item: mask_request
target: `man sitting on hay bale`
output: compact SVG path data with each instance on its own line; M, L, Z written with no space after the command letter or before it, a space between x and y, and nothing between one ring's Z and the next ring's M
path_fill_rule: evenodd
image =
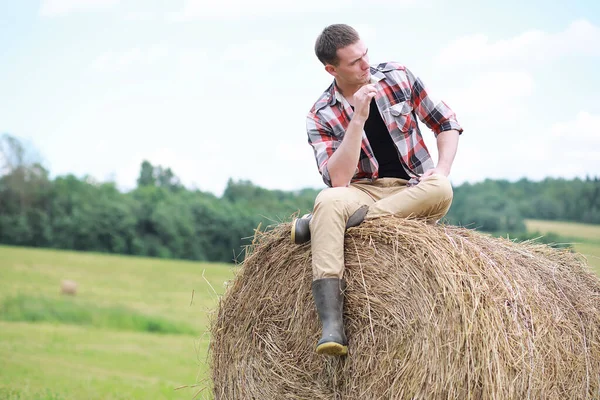
M325 66L325 70L334 77L334 82L320 97L309 112L307 119L308 140L314 150L318 168L327 187L316 198L313 213L293 221L291 235L294 243L301 244L311 240L313 277L312 292L322 327L322 336L317 345L317 354L346 355L348 350L342 317L343 309L344 237L346 228L359 225L363 220L392 214L396 216L421 218L435 222L446 214L452 202L452 187L447 178L456 153L459 135L462 131L453 111L444 103L433 99L421 80L405 67L393 62L379 64L376 68L369 65L367 47L353 28L342 23L326 27L316 40L315 51L318 58ZM417 117L435 133L439 155L436 167L424 143L417 121Z

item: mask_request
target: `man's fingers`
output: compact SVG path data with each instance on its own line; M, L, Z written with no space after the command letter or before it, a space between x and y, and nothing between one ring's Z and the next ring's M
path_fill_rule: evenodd
M367 94L367 93L376 92L376 89L374 85L370 84L364 86L359 89L360 92Z
M432 175L433 175L434 171L434 169L430 169L426 171L421 175L421 179L427 178L428 177Z
M371 101L375 96L377 92L374 85L370 84L362 87L356 92L354 96L355 106L355 111L361 115L367 116L369 112L369 105Z
M366 91L363 95L364 97L365 98L370 100L371 99L376 95L377 91L373 88L373 90Z

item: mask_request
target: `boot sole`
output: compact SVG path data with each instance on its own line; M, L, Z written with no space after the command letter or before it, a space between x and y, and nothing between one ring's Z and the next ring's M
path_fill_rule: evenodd
M296 225L297 219L295 219L292 221L291 232L291 239L292 243L296 244L296 240L295 242L296 236Z
M343 356L347 355L348 351L348 347L338 343L334 342L329 342L318 345L316 350L317 354L327 355L334 356Z

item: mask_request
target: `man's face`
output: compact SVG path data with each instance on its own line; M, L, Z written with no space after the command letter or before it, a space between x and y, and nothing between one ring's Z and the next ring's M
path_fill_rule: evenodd
M370 77L369 61L367 53L369 51L361 39L355 43L346 47L337 50L337 54L339 61L338 66L327 65L326 70L337 79L340 84L351 85L357 85L361 86L370 82Z

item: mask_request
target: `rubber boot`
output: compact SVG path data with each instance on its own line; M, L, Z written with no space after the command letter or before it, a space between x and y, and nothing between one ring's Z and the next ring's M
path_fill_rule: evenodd
M293 243L298 244L302 244L310 241L310 221L312 218L312 214L306 214L301 217L293 220L291 230L291 239Z
M322 338L318 341L316 351L318 354L322 354L334 356L342 356L348 354L347 339L344 331L343 318L343 293L342 291L345 286L345 282L337 278L326 278L313 281L312 288L313 297L322 326Z
M291 239L294 244L302 244L310 241L311 236L310 227L310 222L312 218L312 214L306 214L301 217L293 220L291 230ZM360 225L363 221L368 211L368 206L363 205L350 216L346 224L346 229Z

